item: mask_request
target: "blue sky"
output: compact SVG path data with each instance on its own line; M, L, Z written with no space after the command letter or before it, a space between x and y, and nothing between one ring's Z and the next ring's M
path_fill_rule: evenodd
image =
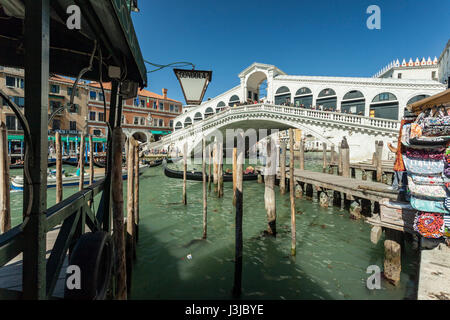
M204 98L213 97L239 84L238 73L254 62L273 64L288 74L296 75L351 76L371 76L394 59L439 56L450 37L450 0L390 0L386 1L364 0L298 0L294 1L276 0L229 0L225 1L209 0L139 0L140 13L133 13L133 20L144 58L154 63L163 64L179 61L188 61L194 63L197 69L213 71L213 78ZM171 68L149 74L149 90L161 94L162 88L168 88L168 97L185 102L181 89ZM369 30L365 25L369 16L366 12L367 7L374 4L381 8L381 30Z

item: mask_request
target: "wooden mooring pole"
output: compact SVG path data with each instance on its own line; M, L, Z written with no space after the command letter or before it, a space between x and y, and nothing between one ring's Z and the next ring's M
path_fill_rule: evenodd
M382 178L382 164L383 146L383 141L380 140L377 145L376 148L376 154L377 158L376 165L376 180L377 182L381 182Z
M94 182L94 152L93 143L93 139L92 135L89 135L89 164L90 168L89 183L91 186Z
M232 172L233 178L233 204L235 207L236 203L236 190L237 172L237 148L233 148L233 168Z
M116 127L113 132L112 143L112 178L111 182L112 188L112 202L113 224L113 238L115 246L116 266L116 300L127 300L127 286L125 246L124 232L123 193L122 164L122 155L123 145L122 138L123 135L121 127Z
M218 191L218 167L217 163L218 153L217 142L215 142L213 146L213 176L214 192L217 193Z
M11 229L11 219L10 196L10 177L9 170L10 164L8 153L8 138L7 129L4 123L1 121L0 130L0 180L1 178L0 187L0 233L5 233Z
M276 172L276 164L273 158L275 158L272 149L274 144L271 138L272 137L268 137L266 147L267 151L267 155L265 173L264 179L265 183L265 208L267 212L268 225L267 232L270 235L276 236L276 201L274 188L275 184Z
M56 132L55 137L56 159L56 203L60 203L63 199L63 193L62 172L62 163L61 136L59 132Z
M294 145L293 129L291 127L289 130L289 139L291 154L290 158L289 177L290 204L291 208L291 255L294 256L296 255L296 219L295 215L296 211L295 204L294 186L295 182L294 173L294 159L293 155Z
M240 151L237 156L236 167L236 194L235 217L235 259L234 282L232 293L235 298L239 297L241 295L242 277L243 246L243 232L242 228L243 208L243 172L244 154L244 150L238 150ZM244 137L242 132L238 132L238 142L237 146L244 145Z
M305 166L305 164L304 166L305 160L304 156L305 150L304 139L301 139L300 142L299 159L299 166L300 170L304 170ZM292 156L294 156L294 152L292 152Z
M281 147L281 151L279 160L280 164L280 184L279 182L280 192L281 194L285 194L286 190L286 145L285 141L280 143Z
M224 143L220 142L218 144L218 197L221 198L223 197L223 172L223 144Z
M209 159L208 162L209 166L208 183L208 191L211 192L212 173L212 153L211 144L209 144L208 149L208 155Z
M187 193L186 187L187 187L186 181L187 177L187 143L184 144L183 155L183 186L182 203L185 205L187 205L187 197L186 193Z
M135 222L134 231L134 243L137 243L139 238L139 220L140 216L139 209L139 186L140 188L139 181L139 161L140 163L139 154L139 149L138 145L133 149L135 149L134 162L134 224ZM134 248L134 252L136 252L136 245Z
M326 143L322 143L323 151L323 167L322 172L325 173L326 173L327 163L327 145Z
M85 141L85 137L84 132L81 136L80 149L79 164L80 168L79 185L79 189L80 191L83 190L84 186L84 167L85 161L84 157Z
M134 254L134 227L135 223L134 218L135 218L134 211L134 160L135 154L134 149L135 147L134 142L135 144L134 138L130 136L127 143L128 147L126 150L128 151L127 158L127 209L126 232L126 247L125 254L126 252L127 286L128 294L131 288L131 281L133 264Z
M203 136L202 143L202 170L203 190L203 239L207 239L207 194L206 175L206 164L207 158L206 141L204 137Z
M350 178L350 153L349 146L346 139L344 138L342 141L341 147L342 157L342 176L348 178Z

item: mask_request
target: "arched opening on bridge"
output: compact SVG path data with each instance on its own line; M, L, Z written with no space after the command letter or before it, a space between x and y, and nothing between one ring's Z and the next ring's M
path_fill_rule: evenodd
M283 86L279 88L278 88L275 94L275 104L278 105L289 105L291 102L291 94L289 88L285 87L287 86Z
M213 115L214 114L214 110L210 107L208 107L205 111L204 117L205 119Z
M426 98L431 96L429 95L424 94L422 95L417 95L410 99L408 101L406 105L408 105ZM415 114L410 112L409 111L405 106L404 111L404 116L409 117L415 117Z
M322 106L321 110L328 111L336 111L337 109L337 97L336 93L333 89L329 88L326 88L320 92L316 101L316 105L318 106Z
M311 109L312 105L313 97L312 91L307 87L303 87L298 90L297 91L294 98L294 105L297 107Z
M370 117L374 117L387 119L398 120L399 103L396 96L393 94L388 92L384 92L377 95L372 101L370 108Z
M132 134L133 138L143 143L147 142L147 137L145 133L141 132L136 132Z
M185 128L191 125L192 125L192 119L189 117L187 117L184 122L184 126Z
M249 76L247 80L246 87L247 87L246 100L247 103L251 103L260 99L267 96L267 77L265 73L261 71L256 71Z
M178 121L175 126L175 130L178 130L183 128L183 124L179 121Z
M197 112L194 116L194 122L197 122L203 120L203 117L201 113L199 112Z
M216 109L216 113L218 113L224 109L226 105L225 104L223 101L221 101L217 104Z
M240 99L239 96L235 95L233 95L230 99L228 105L232 107L236 106L240 103Z
M364 115L365 109L365 99L364 94L357 90L352 90L344 95L341 105L341 112L346 113L358 115Z

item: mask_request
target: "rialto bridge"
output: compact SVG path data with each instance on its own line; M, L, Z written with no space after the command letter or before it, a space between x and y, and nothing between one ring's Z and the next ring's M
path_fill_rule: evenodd
M380 77L344 77L300 76L288 75L273 65L254 63L239 74L240 84L233 88L197 106L187 108L186 112L174 119L174 132L157 143L147 144L147 148L170 146L182 150L183 143L187 141L190 149L200 141L203 135L208 135L217 129L224 133L226 129L234 128L251 129L275 129L284 130L291 127L301 129L304 135L309 135L329 145L336 145L345 136L350 144L352 160L364 160L371 158L376 140L393 141L397 139L399 121L404 115L406 105L445 90L447 86L432 78L438 66L433 63L408 67L392 66L397 72L403 72L403 78L385 78L384 75L389 73L387 69ZM325 111L314 110L316 106ZM388 154L386 144L385 159Z

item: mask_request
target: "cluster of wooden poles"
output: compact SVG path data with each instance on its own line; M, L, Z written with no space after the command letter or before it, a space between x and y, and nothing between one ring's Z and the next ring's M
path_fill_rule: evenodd
M241 296L242 280L243 234L242 224L243 214L243 177L244 151L233 147L233 204L235 208L235 261L234 282L232 292L234 297ZM203 219L203 239L207 239L207 198L208 188L211 192L211 181L214 185L214 191L219 198L223 196L223 146L222 142L218 142L211 144L206 149L206 142L203 137L202 147ZM272 142L268 139L267 147L268 153L267 169L273 173L265 176L266 185L265 192L265 204L268 220L268 227L266 233L276 237L276 214L274 189L276 176L276 171L271 166L276 164L272 162L271 155ZM296 253L296 235L294 179L290 179L291 228L291 253L294 257ZM185 144L183 155L183 192L182 203L187 206L186 185L187 161L188 154L186 145ZM244 138L243 133L239 133L237 137L237 146L244 146ZM290 145L290 150L294 150L294 143L293 130L289 129ZM293 177L294 165L294 155L290 156L290 173ZM207 180L206 167L208 161L209 167L208 181ZM283 153L285 162L286 156L286 149L285 147ZM285 187L283 187L283 194L285 191Z

